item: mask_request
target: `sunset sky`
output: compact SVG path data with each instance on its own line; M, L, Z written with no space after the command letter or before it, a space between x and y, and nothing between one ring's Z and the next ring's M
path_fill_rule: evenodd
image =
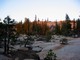
M70 17L71 19L75 18L75 19L79 18L80 12L80 0L0 0L0 17L2 20L7 16L9 15L12 19L14 19L18 21L22 21L20 20L24 21L25 16L26 17L30 19L32 22L34 19L35 15L37 15L37 16L40 20L44 19L44 20L48 18L50 21L60 20L64 20L65 18L65 14L67 13Z

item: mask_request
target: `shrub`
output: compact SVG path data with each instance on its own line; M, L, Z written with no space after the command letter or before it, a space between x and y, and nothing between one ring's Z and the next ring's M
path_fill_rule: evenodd
M43 59L46 60L56 60L56 56L57 57L55 53L53 52L51 51L53 50L49 50L47 56Z
M63 44L67 44L68 42L69 41L65 38L64 38L60 40L60 43Z

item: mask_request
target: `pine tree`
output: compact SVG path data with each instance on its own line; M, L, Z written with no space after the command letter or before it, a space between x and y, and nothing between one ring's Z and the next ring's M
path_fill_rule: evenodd
M25 18L25 22L23 23L24 33L27 33L25 34L30 35L30 26L31 28L30 20L27 18Z
M64 26L67 26L65 24L67 23L63 22L62 21L61 33L63 35L67 35L66 29L68 29Z
M72 22L73 23L72 30L72 35L75 36L76 32L76 22L74 18Z
M63 35L67 36L71 35L68 33L71 33L71 23L70 25L71 22L69 17L67 13L65 19L65 20L62 24L62 29L61 27L62 33Z
M69 17L67 13L65 18L67 19L65 20L66 24L67 31L68 33L71 29L71 25L70 22L71 22Z
M3 32L4 34L4 28L3 30L4 26L4 25L1 21L0 23L0 47L2 47L3 37L4 37Z
M66 13L65 20L70 20L69 15L68 17L68 13L67 15Z
M16 23L16 26L15 24L17 34L21 34L24 33L22 21L18 23Z
M76 27L76 32L79 36L80 34L80 19L77 19L76 22L77 26Z
M4 41L5 39L4 44L5 42L4 47L4 52L7 54L9 51L10 40L14 33L12 32L14 31L13 27L15 22L13 21L15 20L11 20L11 19L8 15L3 21L5 26L4 28L5 32L4 30L5 34L4 32L4 39L5 37Z
M38 32L38 25L36 20L34 20L33 23L32 28L33 34L37 34Z
M54 31L55 34L59 35L60 33L60 27L58 23L57 22L56 20L56 25Z

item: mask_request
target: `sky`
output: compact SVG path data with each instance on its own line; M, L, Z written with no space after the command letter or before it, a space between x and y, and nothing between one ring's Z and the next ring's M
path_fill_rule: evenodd
M65 15L68 14L70 18L70 19L74 19L75 17L75 19L79 18L80 12L80 0L0 0L0 19L3 20L6 16L10 16L11 18L16 20L17 21L22 21L20 20L24 21L25 17L30 19L32 22L35 18L35 15L37 15L37 20L39 17L39 21L40 20L44 19L42 20L48 19L50 21L61 20L65 20Z

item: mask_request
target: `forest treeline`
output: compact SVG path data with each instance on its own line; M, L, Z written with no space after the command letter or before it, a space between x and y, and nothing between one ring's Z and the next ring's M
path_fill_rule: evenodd
M35 20L32 22L27 18L25 18L25 20L22 24L22 22L17 23L15 26L17 30L16 30L18 34L23 34L32 35L36 35L36 34L40 35L44 35L48 33L49 32L49 28L47 24L47 21L43 21L41 22L38 20L39 21Z
M55 26L52 25L50 26L49 27L47 23L49 22L47 20L43 21L38 20L34 20L32 23L28 18L25 18L25 20L22 24L22 22L20 22L16 24L16 29L18 30L16 30L18 34L22 34L33 35L37 35L35 34L39 35L43 35L54 34L67 36L78 35L79 37L80 31L80 19L79 18L75 20L76 19L70 20L70 16L69 18L68 14L66 14L64 22L63 20L61 24L60 25L58 21L55 22Z
M23 23L22 21L17 23L12 21L13 25L14 23L15 32L19 35L20 34L33 35L46 35L51 34L64 35L66 36L77 35L75 34L79 35L80 33L80 19L79 18L75 20L76 19L70 20L70 16L69 18L68 14L66 14L65 19L65 20L61 22L61 23L60 25L58 21L55 22L55 26L48 26L47 22L48 24L48 21L47 20L43 21L37 20L36 19L32 22L28 19L30 18L25 18L25 20ZM3 22L0 23L0 30L4 31L5 27L4 26L5 24L3 19ZM8 17L11 19L9 16ZM9 23L8 21L7 23ZM14 21L15 21L15 20L14 19Z

